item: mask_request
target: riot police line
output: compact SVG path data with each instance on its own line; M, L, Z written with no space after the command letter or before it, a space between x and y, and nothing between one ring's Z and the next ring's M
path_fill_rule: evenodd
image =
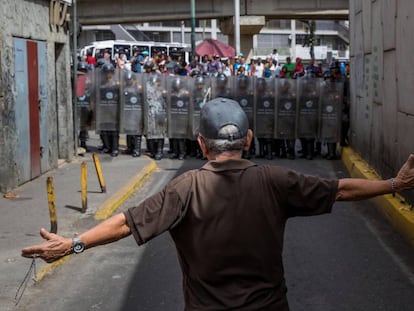
M157 160L163 158L164 138L169 138L172 145L172 153L181 160L188 153L194 153L197 148L196 140L198 129L200 111L204 103L210 99L218 97L228 97L237 101L247 114L251 128L254 132L259 146L258 154L262 156L286 152L291 154L296 139L300 139L305 152L312 154L315 142L336 143L340 139L341 116L343 97L343 82L338 82L305 76L297 79L259 78L252 76L226 76L222 73L215 76L196 75L192 76L167 76L156 72L140 73L116 69L112 65L108 64L90 72L85 71L86 80L83 97L78 94L77 115L80 144L85 144L84 137L87 130L95 130L101 137L104 151L116 157L119 152L119 134L126 134L128 152L134 156L140 156L142 136L146 138L147 152ZM252 144L252 148L248 151L246 156L256 155L256 144Z

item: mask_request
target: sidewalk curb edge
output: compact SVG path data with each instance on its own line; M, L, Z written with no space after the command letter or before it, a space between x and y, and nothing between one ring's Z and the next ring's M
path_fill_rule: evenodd
M120 205L140 187L158 167L155 162L151 159L149 164L144 167L138 174L133 177L112 196L105 201L97 210L94 217L97 220L102 220L106 219L114 213L114 211L118 209Z
M381 196L371 199L378 208L399 234L403 236L413 247L414 245L414 211L409 204L407 204L402 196L398 194L394 197L390 194ZM372 168L350 147L346 147L342 149L342 161L347 169L351 177L356 178L361 178L373 180L382 179L380 175Z

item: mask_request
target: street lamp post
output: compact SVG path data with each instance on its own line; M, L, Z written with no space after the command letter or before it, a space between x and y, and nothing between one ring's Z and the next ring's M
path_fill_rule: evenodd
M191 0L191 53L193 57L195 54L195 0Z

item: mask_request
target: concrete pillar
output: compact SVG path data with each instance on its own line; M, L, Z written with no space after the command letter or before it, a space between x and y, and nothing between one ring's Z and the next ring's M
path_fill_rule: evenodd
M253 49L253 38L255 34L259 33L262 28L265 24L265 16L240 16L240 51L244 54L246 58L253 55L252 51ZM229 36L229 44L234 46L234 18L227 18L229 19L220 20L219 26L222 33Z
M291 51L290 55L293 62L296 57L296 20L291 20Z

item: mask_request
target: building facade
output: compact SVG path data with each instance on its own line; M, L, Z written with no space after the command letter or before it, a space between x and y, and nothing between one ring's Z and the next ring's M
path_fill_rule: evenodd
M6 192L15 187L35 178L58 165L58 159L70 159L74 156L71 86L69 11L71 0L6 0L0 2L0 10L2 14L0 21L0 97L0 164L0 192Z

